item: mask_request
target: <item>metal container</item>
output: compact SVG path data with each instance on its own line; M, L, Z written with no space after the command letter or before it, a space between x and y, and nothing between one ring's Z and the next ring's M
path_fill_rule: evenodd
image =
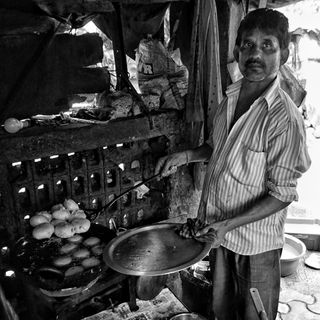
M195 313L180 313L182 314L178 314L170 318L170 320L207 320L207 319L199 314Z
M16 243L11 253L10 261L12 265L25 274L31 277L34 282L47 295L56 297L73 295L83 291L93 285L104 272L109 268L103 263L98 266L89 268L78 274L67 277L64 276L64 272L71 264L66 267L61 267L57 268L52 265L52 258L60 255L59 251L62 245L66 243L66 239L55 237L48 239L38 240L33 238L30 230L25 236L20 238ZM92 223L89 230L81 235L84 239L94 236L98 237L103 245L107 244L116 236L115 232L99 224Z
M287 234L285 234L285 241L280 261L281 265L281 277L285 277L294 273L296 270L300 262L300 259L305 255L306 251L306 247L304 243L297 238L291 235Z

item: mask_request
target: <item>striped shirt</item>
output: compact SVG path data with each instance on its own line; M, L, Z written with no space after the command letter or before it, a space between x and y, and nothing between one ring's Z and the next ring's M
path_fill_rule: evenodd
M268 194L284 202L289 202L299 199L296 190L297 180L309 167L311 163L307 150L304 123L299 110L289 97L280 87L278 78L276 78L260 98L259 97L231 128L233 118L241 86L241 80L228 87L225 98L219 106L213 121L213 126L207 143L212 147L213 152L208 164L198 213L198 217L208 223L232 218L246 211L255 201ZM283 240L284 224L286 217L286 208L263 219L236 228L226 234L225 239L222 245L233 252L244 255L251 255L283 247Z

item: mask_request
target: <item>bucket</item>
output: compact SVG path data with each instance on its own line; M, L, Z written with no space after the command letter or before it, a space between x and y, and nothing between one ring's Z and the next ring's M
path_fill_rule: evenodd
M281 267L281 277L285 277L294 273L296 270L299 264L301 258L305 255L306 251L306 247L304 243L302 241L295 237L291 235L285 234L285 241L280 261Z

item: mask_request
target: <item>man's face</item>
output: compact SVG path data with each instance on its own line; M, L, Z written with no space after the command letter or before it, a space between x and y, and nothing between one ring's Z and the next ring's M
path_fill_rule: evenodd
M279 42L277 37L273 35L264 33L264 32L258 29L254 29L243 33L240 47L237 47L235 55L239 65L239 68L242 74L247 80L257 82L267 80L272 80L276 75L280 67L280 65L284 63L286 59L283 62L283 53L280 48Z

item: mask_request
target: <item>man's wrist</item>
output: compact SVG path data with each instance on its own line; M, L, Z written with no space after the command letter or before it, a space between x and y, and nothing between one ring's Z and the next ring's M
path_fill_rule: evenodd
M233 229L234 229L233 223L235 218L230 218L232 219L228 219L221 221L221 223L223 227L228 232L232 230Z

